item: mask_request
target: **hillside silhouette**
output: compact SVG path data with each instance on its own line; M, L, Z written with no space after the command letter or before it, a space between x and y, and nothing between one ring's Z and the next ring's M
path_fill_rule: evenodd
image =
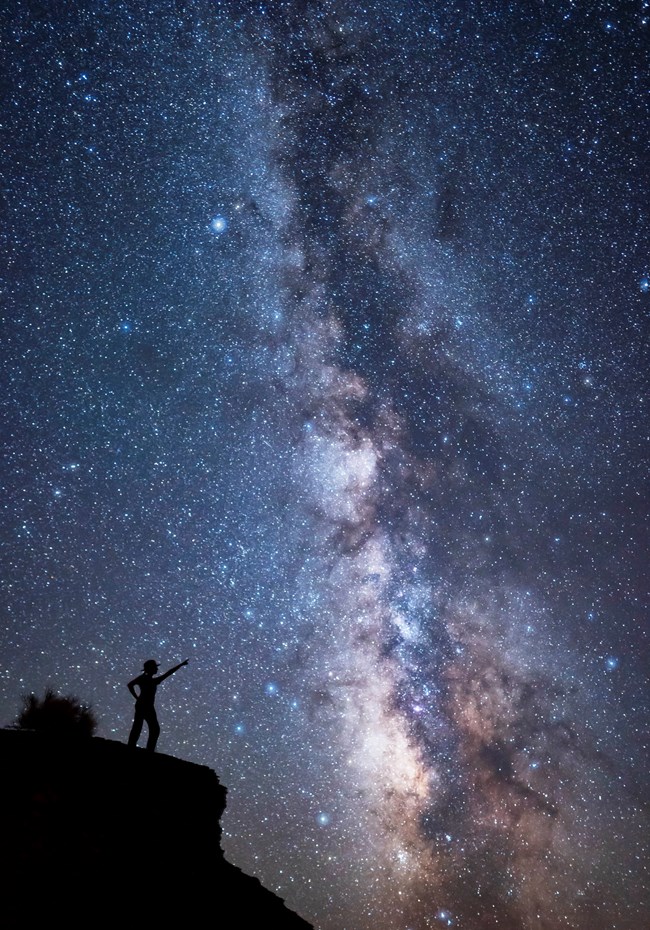
M226 791L212 769L162 754L153 754L104 739L62 740L26 730L0 729L3 795L0 871L4 885L3 926L27 928L61 922L66 928L119 926L127 929L142 922L160 927L194 924L226 930L309 930L312 926L286 907L281 899L225 859L221 847L220 819L226 806Z

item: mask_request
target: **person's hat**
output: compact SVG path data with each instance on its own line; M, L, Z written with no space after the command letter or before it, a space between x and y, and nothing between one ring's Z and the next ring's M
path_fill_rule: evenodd
M151 659L144 662L143 671L148 671L152 669L155 671L157 671L159 667L158 663L155 660Z

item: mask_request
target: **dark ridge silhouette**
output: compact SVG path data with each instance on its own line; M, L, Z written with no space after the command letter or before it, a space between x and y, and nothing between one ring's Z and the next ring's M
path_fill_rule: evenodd
M313 930L312 926L286 907L281 899L225 860L220 844L220 819L226 806L226 790L210 768L103 739L63 740L44 734L9 728L0 731L0 761L2 768L2 830L0 872L3 882L3 928L62 926L67 928L152 925L157 927L200 926L217 930Z

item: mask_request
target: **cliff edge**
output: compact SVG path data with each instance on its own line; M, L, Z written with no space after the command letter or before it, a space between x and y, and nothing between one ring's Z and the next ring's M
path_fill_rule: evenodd
M286 907L281 899L224 859L220 844L220 819L226 806L226 791L212 769L162 754L152 754L104 739L55 741L32 732L0 729L0 760L3 790L2 835L0 858L3 893L4 926L28 928L46 921L61 920L66 928L117 925L130 928L143 920L159 928L190 921L221 930L309 930L312 926Z

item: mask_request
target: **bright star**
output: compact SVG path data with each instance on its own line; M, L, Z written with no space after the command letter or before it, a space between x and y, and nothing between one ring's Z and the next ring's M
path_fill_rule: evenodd
M228 227L228 223L226 218L221 215L217 215L211 220L210 225L210 229L214 234L219 235L225 232Z

